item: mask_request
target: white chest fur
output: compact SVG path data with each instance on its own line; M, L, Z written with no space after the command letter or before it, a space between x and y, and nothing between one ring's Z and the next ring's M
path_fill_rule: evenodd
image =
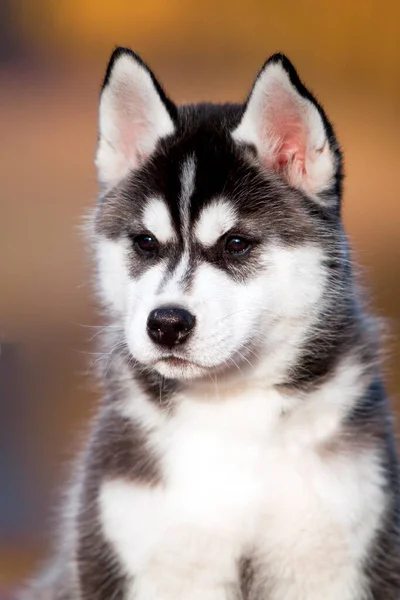
M221 398L218 402L183 400L173 417L156 431L153 441L162 452L164 484L155 488L120 480L106 481L99 496L104 533L114 546L125 568L133 578L134 600L230 600L237 597L239 561L244 558L254 559L256 584L261 591L261 600L364 600L362 575L360 565L384 507L377 457L371 452L361 454L320 452L321 443L339 426L339 410L308 409L307 415L281 418L282 399L276 390L267 394L253 390L252 394L239 395L236 399Z

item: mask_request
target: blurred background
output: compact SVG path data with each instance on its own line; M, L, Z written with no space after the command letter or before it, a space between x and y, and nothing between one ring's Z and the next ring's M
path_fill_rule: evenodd
M400 2L377 0L323 2L315 0L247 0L243 2L199 0L0 0L0 291L0 596L27 576L47 552L54 527L59 493L99 393L89 371L97 358L94 326L99 323L90 285L91 268L80 228L83 214L95 203L96 183L93 159L96 140L98 91L108 59L114 45L128 45L140 53L166 85L168 93L178 102L240 100L245 97L256 73L268 54L281 50L289 55L310 87L316 92L334 123L345 152L346 177L344 217L376 311L388 319L390 330L385 368L394 406L400 408L400 345L400 229L399 168L400 146Z

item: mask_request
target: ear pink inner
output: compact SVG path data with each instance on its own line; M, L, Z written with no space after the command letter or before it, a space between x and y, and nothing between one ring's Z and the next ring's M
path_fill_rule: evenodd
M268 159L269 167L277 171L284 169L294 163L301 172L305 174L306 168L307 136L308 132L303 108L290 92L283 89L280 83L276 83L269 92L269 101L265 102L262 118L264 124L263 131L264 143L269 146Z
M136 165L147 157L145 149L148 144L148 140L153 138L152 124L146 113L146 99L140 94L133 95L130 89L129 94L121 92L116 112L118 116L118 123L117 127L120 134L120 141L122 150L124 154L130 161Z

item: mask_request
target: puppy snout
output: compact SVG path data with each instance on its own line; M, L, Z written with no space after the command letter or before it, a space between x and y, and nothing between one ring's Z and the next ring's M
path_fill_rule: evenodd
M195 325L195 317L188 311L182 308L173 306L168 306L155 309L149 315L147 322L147 332L152 341L162 346L171 347L181 344L187 340Z

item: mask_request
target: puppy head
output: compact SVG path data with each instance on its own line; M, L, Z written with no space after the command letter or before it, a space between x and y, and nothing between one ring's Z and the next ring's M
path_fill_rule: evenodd
M339 148L323 110L301 83L292 65L281 55L272 56L262 68L245 105L201 105L176 107L168 98L147 66L131 50L117 49L110 60L100 100L99 140L96 161L101 189L95 227L100 291L115 320L123 327L126 345L135 361L170 378L184 379L206 377L216 371L254 368L267 358L278 381L295 357L296 349L318 318L325 301L329 271L340 248L341 231L339 213L341 166Z

